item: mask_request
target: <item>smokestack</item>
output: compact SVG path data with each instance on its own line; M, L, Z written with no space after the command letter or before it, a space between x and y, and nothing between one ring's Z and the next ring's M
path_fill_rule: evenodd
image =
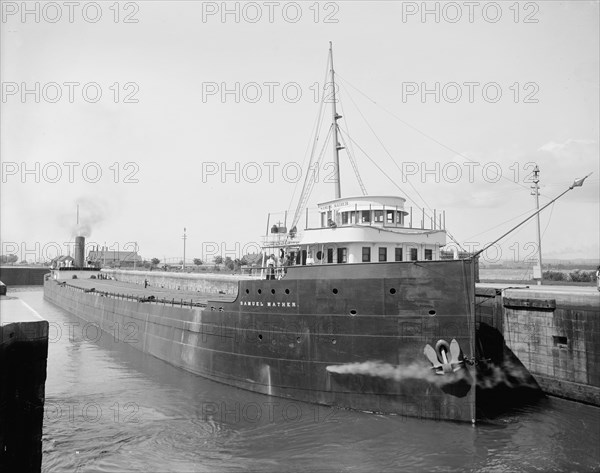
M77 236L75 239L75 246L74 263L74 267L81 268L85 266L85 238L82 236Z

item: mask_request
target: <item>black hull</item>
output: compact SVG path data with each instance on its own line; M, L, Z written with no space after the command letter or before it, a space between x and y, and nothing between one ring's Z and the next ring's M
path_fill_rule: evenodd
M359 410L437 419L475 421L475 369L463 361L455 374L436 375L424 352L425 345L435 346L439 340L457 341L467 362L475 357L474 276L473 262L449 261L291 267L283 280L245 280L240 282L238 296L233 302L209 302L207 309L183 308L103 297L49 280L45 284L45 298L115 336L115 326L131 327L135 330L121 330L118 335L141 350L198 375L247 390L302 401Z

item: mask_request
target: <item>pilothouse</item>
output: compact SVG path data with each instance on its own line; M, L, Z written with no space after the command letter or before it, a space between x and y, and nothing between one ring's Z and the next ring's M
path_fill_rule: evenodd
M335 75L333 67L332 47L330 43L329 66L332 110L332 121L323 149L332 141L333 145L333 161L335 172L335 199L317 204L317 209L309 210L307 203L315 182L315 174L308 172L289 232L286 211L283 222L270 226L271 213L268 218L267 225L268 230L263 242L263 267L275 265L279 268L278 275L283 278L285 266L300 265L386 262L429 261L454 258L458 253L441 250L446 244L445 213L406 206L407 199L397 196L369 196L359 174L357 163L347 147L339 143L352 141L339 126L338 121L343 117L337 113ZM348 150L348 159L355 173L363 195L342 198L339 168L339 152L344 149ZM319 163L323 155L323 151L315 158L319 134L315 134L311 159L312 166ZM304 231L296 230L302 220ZM328 95L324 93L322 106ZM271 278L272 274L268 272L267 277Z

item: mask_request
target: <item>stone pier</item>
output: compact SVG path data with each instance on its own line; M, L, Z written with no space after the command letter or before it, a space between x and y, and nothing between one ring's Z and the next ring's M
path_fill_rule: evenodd
M41 472L42 454L42 433L44 410L45 387L48 347L48 323L24 302L16 297L0 296L0 472Z

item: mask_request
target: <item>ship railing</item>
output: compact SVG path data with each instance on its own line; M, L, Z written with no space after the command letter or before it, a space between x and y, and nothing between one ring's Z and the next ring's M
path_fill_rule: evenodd
M248 275L258 279L283 279L287 272L287 266L256 266L251 268L244 268Z
M87 289L82 287L72 285L65 282L57 282L57 284L70 290L98 295L102 297L108 297L120 300L126 300L144 303L150 303L183 307L194 308L205 308L209 305L204 302L199 302L192 299L188 300L182 298L178 299L158 298L152 295L148 296L143 296L132 294L101 291L97 290L94 288Z
M301 241L301 235L297 233L294 238L286 238L285 234L273 234L277 236L266 236L262 238L261 245L264 248L278 248L294 246L299 246Z

